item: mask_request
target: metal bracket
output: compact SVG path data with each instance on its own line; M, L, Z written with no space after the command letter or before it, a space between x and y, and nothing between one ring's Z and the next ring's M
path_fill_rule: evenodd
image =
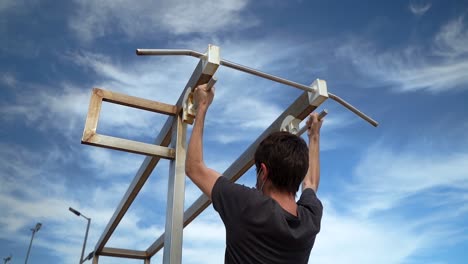
M289 132L293 134L297 134L299 130L299 125L301 121L301 120L296 118L296 117L289 115L283 120L283 121L280 127L280 131L284 131Z
M280 127L280 131L286 131L299 136L303 134L308 128L307 126L303 126L302 128L298 128L301 121L300 119L293 117L295 116L288 115L283 121ZM328 109L324 109L324 110L320 112L318 117L320 121L322 119L328 114Z
M328 100L328 94L326 81L320 79L316 79L312 84L311 87L315 92L316 93L308 92L310 105L316 106L317 107L321 105L327 98Z
M213 75L214 75L220 64L220 47L210 44L206 53L200 58L202 61L202 75L207 75L212 76L207 84L209 90L213 87L217 80ZM197 106L197 102L194 102L193 95L194 89L197 87L189 87L189 88L184 95L183 104L183 111L182 118L183 122L189 124L193 124L196 114Z
M193 124L196 114L198 106L198 102L195 101L193 95L194 91L191 87L185 92L183 102L183 111L182 118L183 122L189 124ZM208 90L212 90L211 89L215 84L217 80L214 76L208 81L207 86Z

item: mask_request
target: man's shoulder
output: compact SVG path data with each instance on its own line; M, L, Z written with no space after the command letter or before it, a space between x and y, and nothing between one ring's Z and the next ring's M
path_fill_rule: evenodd
M236 200L244 203L262 197L261 193L254 188L248 187L244 185L232 182L224 176L220 176L215 183L213 187L212 194L212 202L223 200Z
M222 194L224 190L225 191L233 190L243 192L253 192L256 190L255 189L248 187L244 185L232 182L224 176L220 176L215 183L213 187L213 191L215 192L219 192L219 194Z

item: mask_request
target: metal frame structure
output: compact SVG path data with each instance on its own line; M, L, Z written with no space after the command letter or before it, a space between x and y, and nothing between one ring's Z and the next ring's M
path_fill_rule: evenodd
M376 127L378 123L355 108L340 98L328 92L326 82L317 78L310 87L252 69L244 66L220 59L219 47L210 44L205 54L189 50L137 50L137 55L186 55L196 57L200 59L197 65L176 104L170 105L95 88L92 94L83 137L81 143L107 148L147 155L97 243L94 250L93 264L98 264L100 256L106 256L144 260L144 264L149 264L151 258L164 247L163 258L163 263L182 263L182 244L183 228L190 223L212 203L206 195L201 195L184 213L185 171L186 141L187 124L192 124L194 116L192 94L193 89L199 85L207 83L211 86L216 82L214 75L220 65L228 67L305 90L222 174L233 182L238 179L254 165L254 152L260 142L271 133L280 130L286 130L300 134L306 130L297 128L300 121L304 119L327 99L332 98ZM161 158L170 159L165 232L145 250L134 250L105 247L106 244ZM169 115L154 143L150 144L124 139L101 135L96 132L102 100L108 102Z

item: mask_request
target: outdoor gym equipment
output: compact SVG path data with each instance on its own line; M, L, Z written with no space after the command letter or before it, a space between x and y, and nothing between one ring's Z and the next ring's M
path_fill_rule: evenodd
M245 66L221 59L219 46L209 45L206 54L190 50L162 49L136 49L137 55L177 55L192 56L200 59L176 104L172 105L131 96L97 88L93 89L82 139L81 143L107 148L147 155L94 248L93 264L98 264L99 256L109 256L144 260L144 264L149 264L151 258L164 246L163 263L177 264L182 262L182 230L212 203L207 196L201 195L184 213L185 172L186 140L187 124L192 124L196 114L196 104L193 100L193 91L198 85L207 84L211 88L216 82L215 74L220 65L251 74L300 89L304 91L232 164L221 174L233 183L252 167L254 163L254 152L259 143L272 132L279 131L288 131L295 134L303 134L307 128L299 129L299 123L327 99L331 98L376 127L377 122L353 106L334 94L328 92L325 80L316 79L310 86L304 85L259 71ZM111 236L157 164L161 158L170 160L165 232L145 250L134 250L114 248L105 246ZM98 134L97 128L101 106L103 101L154 112L164 114L169 116L153 144L146 143ZM328 113L324 111L320 115L322 119Z

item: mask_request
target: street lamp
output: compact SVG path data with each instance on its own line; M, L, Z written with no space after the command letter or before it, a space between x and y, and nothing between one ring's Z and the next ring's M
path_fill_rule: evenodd
M78 211L70 207L69 206L69 210L73 213L78 216L82 216L84 218L88 221L87 226L87 227L84 240L82 251L80 259L79 264L81 264L85 261L89 259L89 255L86 259L83 259L85 249L88 235L89 228L90 226L91 218L89 218L85 216Z
M30 243L27 254L25 261L25 264L27 264L29 256L30 251L32 244L35 233L39 231L42 225L41 223L37 223L35 227L30 229L32 231L32 235Z
M11 262L12 255L11 257L11 253L10 256L6 258L2 259L4 260L4 264L7 264L10 260Z

